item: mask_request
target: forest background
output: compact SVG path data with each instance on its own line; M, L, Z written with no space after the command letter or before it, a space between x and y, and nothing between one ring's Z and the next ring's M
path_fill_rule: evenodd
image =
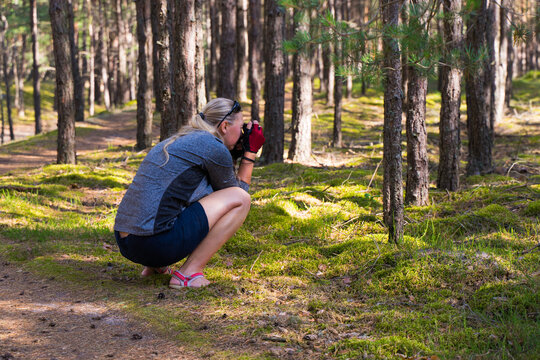
M18 156L55 150L58 165L11 171L2 177L1 255L34 271L83 287L100 280L104 289L94 296L131 304L124 309L143 319L168 319L154 326L200 333L200 322L190 317L168 318L180 299L203 317L206 334L194 347L212 344L219 357L233 356L242 341L233 338L253 338L246 356L293 356L443 357L533 358L538 352L538 216L539 210L538 131L538 7L530 2L454 1L431 2L303 1L261 1L181 2L153 1L2 1L2 137L15 138L16 127L32 126L37 136L2 146L2 162L17 161ZM137 270L109 247L116 206L148 147L173 133L212 96L236 97L263 124L267 141L255 172L254 207L244 228L213 261L209 271L216 284L208 290L193 294L165 293L150 310L147 304L157 283L133 279ZM105 150L75 153L84 139L98 142L96 134L103 128L114 129ZM135 146L117 146L121 133L131 134ZM270 342L284 345L267 349ZM68 277L66 268L78 275ZM122 292L112 284L122 283ZM107 273L98 272L106 263Z

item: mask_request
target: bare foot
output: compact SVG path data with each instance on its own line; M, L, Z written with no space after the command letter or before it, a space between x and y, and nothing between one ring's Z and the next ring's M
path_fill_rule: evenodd
M143 271L141 273L141 277L147 277L155 274L159 274L170 273L170 269L166 266L165 267L157 268L148 267L144 267Z

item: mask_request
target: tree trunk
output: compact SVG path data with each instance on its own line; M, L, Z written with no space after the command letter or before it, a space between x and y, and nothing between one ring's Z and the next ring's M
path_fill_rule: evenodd
M71 6L68 0L50 0L49 12L52 30L56 72L56 87L58 102L58 124L57 161L60 165L61 163L74 164L76 161L75 138L75 117L74 94L74 85L72 55L73 34L69 34L73 29L72 25L73 23Z
M19 94L18 114L19 118L25 118L24 93L24 81L26 69L26 62L25 58L27 43L27 35L22 33L21 38L21 48L19 60L17 64L17 68L18 78L15 80L18 82Z
M137 141L136 150L142 150L152 145L152 49L151 5L151 0L136 0L138 52L138 76L139 74L137 93Z
M415 69L411 67L408 72L409 79L408 86L407 117L406 121L407 139L407 177L405 203L418 206L424 206L428 204L429 196L429 176L427 146L427 136L425 120L427 87L427 77Z
M492 95L491 120L493 126L503 120L505 105L506 83L508 60L508 42L507 33L510 29L507 17L508 9L507 11L508 0L500 0L500 3L491 2L492 21L491 28L493 32L494 36L492 44L493 48L493 80L491 93Z
M160 136L160 141L164 140L169 136L175 133L177 129L177 121L171 115L171 83L170 60L170 38L171 14L168 7L168 2L163 0L152 1L152 18L153 28L154 80L154 85L156 100L156 106L161 115Z
M18 115L20 118L19 112L21 99L23 98L20 93L21 93L22 89L20 89L18 68L19 70L19 56L18 51L19 49L16 42L11 47L12 54L11 59L12 59L11 64L11 68L10 75L12 78L15 86L14 93L14 105ZM24 111L23 116L24 118Z
M399 12L399 2L388 0L381 0L382 23L384 33L383 37L384 81L384 127L383 134L384 138L383 161L384 170L383 187L383 201L384 221L389 230L389 241L395 243L401 242L403 237L403 226L404 220L402 172L401 137L402 103L401 90L401 63L399 47L396 39L391 36L389 28L398 26Z
M425 118L427 89L428 84L426 75L421 73L418 69L413 66L408 66L407 102L406 119L407 151L407 175L405 203L417 206L424 206L428 204L429 196L429 174L427 148L427 135ZM411 17L408 21L410 25L416 27L414 32L424 36L424 26L428 16L425 15L415 19ZM414 6L421 6L426 4L418 0L410 0ZM409 49L419 58L416 49ZM424 49L419 49L421 53Z
M35 128L35 134L38 134L42 132L41 116L40 97L40 90L41 82L39 70L39 56L38 33L38 24L36 0L30 0L30 19L32 38L33 67L32 71L33 77L33 96L34 106Z
M487 60L481 65L473 69L469 68L465 70L467 111L468 147L469 152L468 156L467 175L475 175L487 173L492 171L493 125L490 120L492 73L491 61ZM488 11L491 0L481 0L478 4L474 4L475 8L470 10L476 11L477 16L469 18L467 25L466 47L470 49L474 54L480 52L481 48L487 46L489 34L489 24Z
M122 0L115 0L116 29L118 42L118 66L116 76L117 90L116 97L116 105L123 105L129 101L129 89L127 75L127 68L126 39L126 35L124 31L125 27L123 18L125 13L122 8Z
M84 121L84 88L82 80L80 73L79 63L78 59L79 59L78 47L76 42L75 31L75 26L73 6L69 0L68 9L70 13L69 18L70 22L69 26L70 26L69 36L71 53L72 74L74 82L74 90L75 112L75 121L80 122Z
M220 42L220 53L218 79L217 96L232 99L234 99L236 95L235 82L235 69L236 47L236 37L235 33L236 29L236 15L235 4L236 0L221 0L221 5L220 7L222 16Z
M456 15L461 12L461 0L443 0L443 5L444 19L443 23L444 29L444 40L446 44L443 63L445 64L440 67L442 80L441 103L439 130L439 162L437 184L438 189L445 189L451 191L456 191L459 187L459 171L461 140L460 139L460 115L461 93L461 84L462 74L461 70L452 64L451 53L455 50L461 51L463 42L463 22L461 17Z
M127 39L128 69L129 97L129 101L135 100L137 96L137 86L136 82L138 69L137 64L137 56L135 42L136 44L136 37L132 35L136 32L136 28L132 30L132 24L136 24L136 11L134 12L130 5L133 1L127 3L127 9L128 17L129 21L124 22L125 26L125 32ZM153 85L151 85L152 98L153 96Z
M110 111L111 107L110 85L109 82L109 66L108 25L107 16L104 10L103 1L107 0L99 0L99 16L101 24L99 34L99 40L100 46L98 46L99 50L99 56L101 64L100 79L100 85L102 88L101 92L103 95L103 100L107 111Z
M3 145L4 143L5 129L5 123L3 105L3 97L1 91L0 92L0 110L1 124L0 143L1 144Z
M505 104L507 108L510 108L510 103L512 95L512 82L514 73L513 68L514 68L515 50L513 44L512 37L512 33L509 31L506 36L507 36L507 71L505 93ZM512 23L513 20L513 13L509 12L508 15Z
M283 8L279 6L277 0L265 0L265 32L264 39L265 79L264 96L265 100L264 123L264 135L266 139L266 144L263 148L262 157L265 164L283 161L284 141L284 93L285 79L284 56L282 48L284 29L284 19L285 13Z
M217 88L218 78L219 59L220 31L220 14L219 10L220 6L220 0L211 0L209 8L210 16L210 21L211 25L210 28L211 32L210 55L210 70L209 75L210 89L215 92Z
M0 19L1 23L0 28L0 37L1 43L0 54L2 54L3 61L4 84L5 84L7 112L8 121L10 133L10 139L13 140L15 139L14 135L12 114L11 107L10 80L8 72L8 62L9 50L6 46L5 41L5 35L7 31L8 27L8 23L6 17L2 14Z
M261 120L259 115L260 109L259 105L261 94L261 81L260 77L261 69L261 12L261 0L250 0L249 5L249 79L251 87L251 98L252 102L251 109L251 118L254 120Z
M408 59L407 49L402 49L401 57L402 73L402 82L401 86L403 95L402 100L403 101L402 105L402 109L405 114L407 112L408 96L407 97L409 75L408 72L409 72ZM402 0L400 15L401 24L406 25L408 22L409 0Z
M195 24L192 20L195 15L195 0L188 0L174 3L171 39L172 45L171 59L175 59L172 70L173 78L173 83L171 104L173 105L173 109L171 118L177 121L176 126L173 133L167 134L166 138L171 135L188 122L195 113L196 109L196 86L195 82L196 34Z
M200 112L207 101L206 96L205 71L204 39L203 22L203 0L195 0L196 46L195 76L196 90L196 110Z
M332 146L339 148L343 147L342 138L342 109L343 87L343 77L338 75L337 70L334 74L334 114L333 135ZM336 68L342 64L343 57L342 44L338 39L334 44L334 59L335 57L334 66ZM342 21L342 0L334 0L335 8L335 17L336 21Z
M248 27L247 14L248 0L237 0L236 37L237 38L236 42L237 46L236 53L236 87L237 99L241 101L247 101L247 91L248 69L249 65L248 60Z
M87 0L88 2L87 6L88 8L88 34L90 43L89 46L88 63L89 85L89 94L88 98L89 108L89 116L93 116L95 112L95 50L93 16L93 8L91 0Z
M298 51L293 56L293 84L292 111L292 127L291 141L288 158L297 162L305 162L311 159L311 128L312 106L311 58L311 52L305 51ZM298 10L295 10L295 32L305 31L309 31L309 14L304 13L300 14Z

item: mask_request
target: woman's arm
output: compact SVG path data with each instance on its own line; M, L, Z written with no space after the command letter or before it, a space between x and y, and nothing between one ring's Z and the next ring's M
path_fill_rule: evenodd
M251 182L252 173L256 156L256 154L251 152L245 152L241 160L240 166L239 166L237 178L242 181L249 185ZM252 161L247 160L247 159L251 159Z

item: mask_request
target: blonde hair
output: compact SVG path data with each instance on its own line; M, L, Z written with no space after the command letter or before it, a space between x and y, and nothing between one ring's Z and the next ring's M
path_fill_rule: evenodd
M201 112L193 116L188 124L181 127L178 132L166 140L166 143L163 149L166 159L162 166L168 163L169 159L169 155L167 149L175 140L192 132L201 130L206 131L219 138L222 139L222 136L219 132L217 126L223 118L232 108L234 101L226 98L215 98L206 104L203 108ZM231 124L235 119L234 112L224 120Z

